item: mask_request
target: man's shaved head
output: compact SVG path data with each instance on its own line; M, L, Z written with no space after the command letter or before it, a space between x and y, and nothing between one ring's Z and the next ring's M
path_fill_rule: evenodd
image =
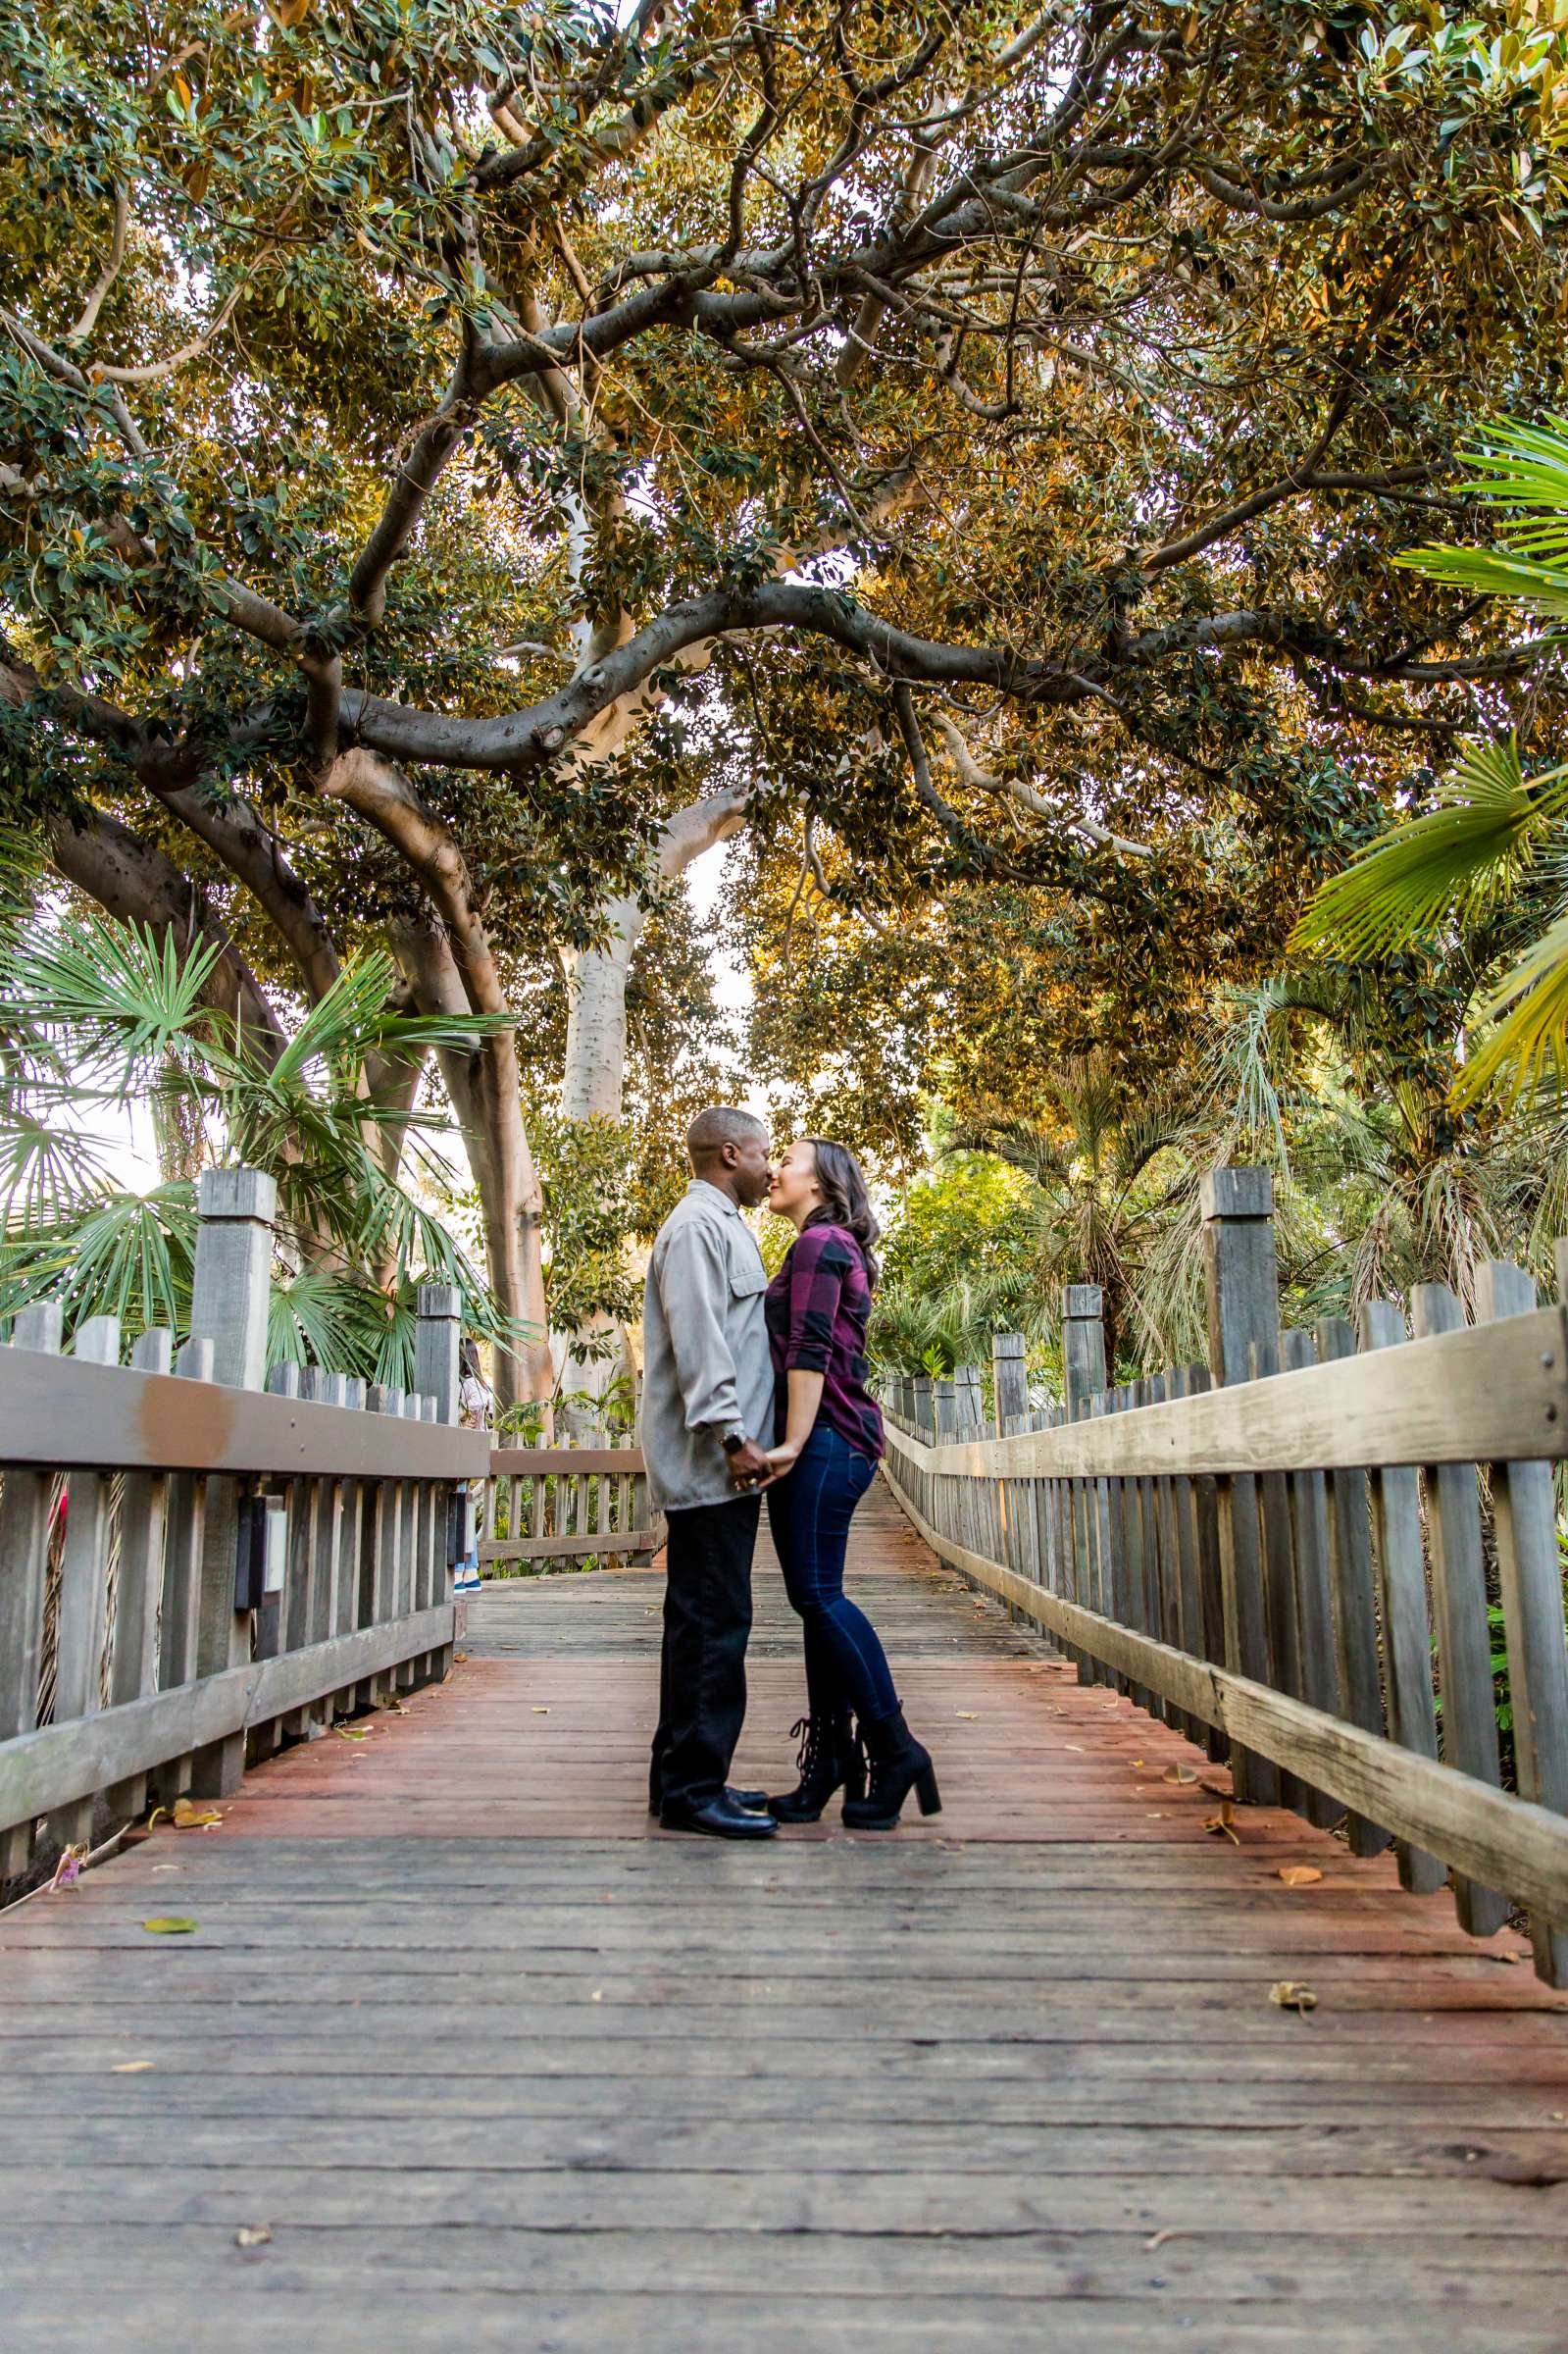
M768 1129L762 1120L736 1107L722 1106L705 1109L691 1122L685 1137L694 1176L718 1188L743 1207L754 1206L766 1198L771 1181Z
M719 1106L705 1109L694 1118L687 1129L685 1143L693 1165L697 1166L720 1155L727 1145L742 1147L768 1135L766 1125L754 1115L736 1107Z

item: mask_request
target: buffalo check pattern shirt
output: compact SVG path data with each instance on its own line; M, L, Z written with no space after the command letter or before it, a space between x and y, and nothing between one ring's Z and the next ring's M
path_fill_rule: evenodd
M785 1426L789 1370L823 1372L825 1382L819 1413L856 1450L878 1460L884 1452L883 1417L867 1387L866 1336L872 1301L864 1256L855 1236L823 1211L809 1218L767 1290L766 1316L774 1373L777 1437L782 1439Z

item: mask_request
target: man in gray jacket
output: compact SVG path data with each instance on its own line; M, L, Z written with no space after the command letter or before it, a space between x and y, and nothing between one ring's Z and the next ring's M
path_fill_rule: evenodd
M650 1805L666 1827L744 1839L771 1836L776 1827L761 1793L732 1791L727 1780L746 1707L744 1661L752 1614L750 1573L774 1417L774 1384L764 1306L767 1272L740 1210L764 1201L771 1180L767 1129L751 1115L732 1107L700 1112L686 1134L694 1178L653 1243L645 1288L641 1440L652 1500L668 1515L668 1543L659 1721L650 1762Z

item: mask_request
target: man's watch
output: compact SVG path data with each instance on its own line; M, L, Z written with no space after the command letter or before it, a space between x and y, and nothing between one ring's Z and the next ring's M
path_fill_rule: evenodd
M722 1440L724 1451L728 1454L734 1454L747 1443L747 1434L742 1426L724 1432Z

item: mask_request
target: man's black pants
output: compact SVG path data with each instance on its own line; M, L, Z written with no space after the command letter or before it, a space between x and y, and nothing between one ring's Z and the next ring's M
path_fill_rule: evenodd
M669 1512L659 1724L653 1740L650 1791L652 1801L698 1803L718 1795L726 1785L747 1704L744 1663L752 1617L751 1567L761 1507L760 1494Z

